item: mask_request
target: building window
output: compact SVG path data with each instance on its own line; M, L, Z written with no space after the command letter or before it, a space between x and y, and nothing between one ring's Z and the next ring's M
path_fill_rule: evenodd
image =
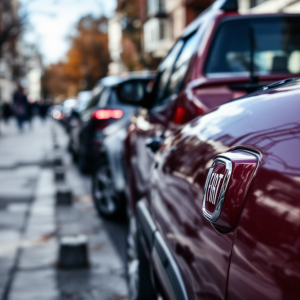
M164 13L165 11L165 0L159 0L159 13Z

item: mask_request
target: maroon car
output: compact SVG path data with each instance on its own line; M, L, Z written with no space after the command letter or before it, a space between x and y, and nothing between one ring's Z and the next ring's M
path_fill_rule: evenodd
M128 196L133 212L137 202L149 192L150 175L149 171L154 162L153 155L165 138L171 135L184 124L198 116L227 102L245 95L264 85L293 76L300 76L300 15L277 14L271 15L238 15L237 10L237 4L235 0L219 0L185 29L182 35L158 68L158 73L151 93L145 97L145 108L140 110L133 119L129 129L126 141L126 167L128 186ZM147 105L147 98L151 105Z
M202 299L250 299L300 299L300 293L300 192L300 160L298 150L300 146L300 79L290 79L267 86L262 91L226 104L205 115L190 122L174 135L166 139L154 157L155 162L149 172L151 176L150 192L137 203L137 260L130 260L131 299L157 299L158 294L164 299ZM135 226L131 226L132 233Z

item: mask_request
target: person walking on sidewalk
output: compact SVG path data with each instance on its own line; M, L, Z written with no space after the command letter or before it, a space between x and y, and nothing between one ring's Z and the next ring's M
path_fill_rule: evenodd
M28 103L26 95L25 95L22 87L20 86L19 86L17 91L15 92L13 97L14 103L14 111L20 131L22 131L23 127L23 124L26 118L27 110Z

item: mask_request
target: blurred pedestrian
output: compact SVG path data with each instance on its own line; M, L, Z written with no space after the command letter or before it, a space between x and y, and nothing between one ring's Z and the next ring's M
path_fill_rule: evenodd
M19 86L17 91L15 92L13 96L14 106L14 113L16 117L17 123L20 130L21 132L23 129L23 124L26 118L27 111L27 107L28 103L26 95L25 95L22 87L20 86Z
M40 102L39 109L39 113L42 120L43 121L45 121L47 113L48 107L46 103L44 103L46 102L41 100Z
M8 121L10 117L12 114L11 106L6 102L4 102L2 106L2 113L5 123L8 123Z

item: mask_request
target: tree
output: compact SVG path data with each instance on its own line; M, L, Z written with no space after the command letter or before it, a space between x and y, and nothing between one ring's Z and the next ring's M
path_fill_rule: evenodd
M0 3L0 59L3 53L3 48L5 45L14 53L16 50L16 41L20 35L27 19L25 12L20 12L19 5L18 1L14 0L1 0Z
M122 25L123 29L122 36L122 45L123 50L121 54L122 60L124 64L129 71L135 71L140 70L144 68L144 64L142 54L141 42L142 36L142 23L140 19L140 10L141 0L124 0L122 1L118 1L118 5L116 11L122 14Z
M122 21L123 31L122 45L123 50L121 54L122 60L124 64L129 71L137 71L145 68L152 69L156 69L161 59L156 59L150 56L143 52L142 46L143 32L143 28L142 23L146 20L147 6L147 0L121 0L123 1L118 1L118 5L116 11L123 15Z
M102 77L106 76L108 69L109 57L108 48L107 19L104 17L96 18L90 15L88 15L80 19L76 27L76 34L70 37L71 45L66 57L66 61L50 65L45 71L42 82L44 92L54 96L63 94L65 96L70 96L75 94L82 89L91 89Z

